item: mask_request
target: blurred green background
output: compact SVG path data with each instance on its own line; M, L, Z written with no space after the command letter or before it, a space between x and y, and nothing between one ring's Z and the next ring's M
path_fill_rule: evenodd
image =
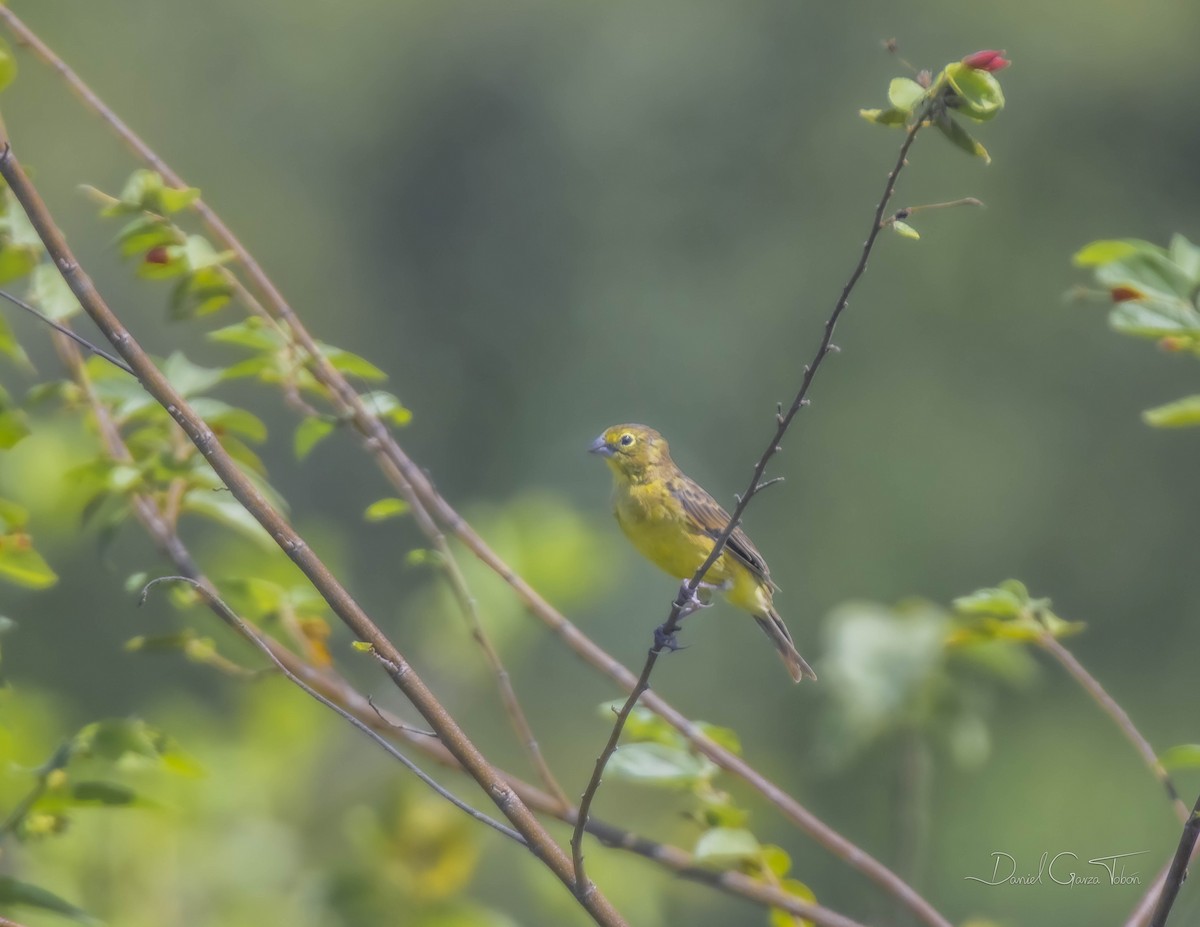
M885 237L835 339L844 351L830 359L772 471L788 479L752 507L746 523L783 589L777 604L818 672L829 641L822 617L847 600L949 599L1013 575L1089 629L1070 644L1159 748L1200 740L1192 705L1200 634L1196 557L1200 432L1153 432L1138 412L1195 390L1196 365L1107 331L1102 308L1064 304L1075 249L1096 237L1197 238L1200 6L1176 3L809 3L785 0L588 3L379 0L97 4L44 0L15 9L230 222L320 338L370 357L415 416L400 440L486 536L595 639L627 664L638 662L676 587L626 548L608 514L609 474L583 451L604 425L640 420L664 431L680 464L724 502L741 489L853 263L900 136L861 121L901 67L880 48L893 35L909 62L934 68L979 48L1006 48L1015 65L1001 74L1009 108L978 133L995 160L987 168L931 135L917 141L896 205L978 196L988 207L919 215L920 243ZM164 569L132 525L101 556L63 477L85 434L59 416L0 460L0 492L34 509L33 533L63 580L44 594L0 588L1 609L20 625L4 642L12 759L32 766L75 726L105 715L137 714L170 731L208 773L170 786L171 813L82 814L68 837L23 852L26 873L116 924L581 924L564 893L517 850L442 809L372 747L275 679L242 685L172 658L123 653L124 639L209 619L173 613L165 598L136 610L125 576ZM1041 852L1100 856L1147 850L1133 861L1145 884L1173 849L1179 829L1156 784L1105 717L1051 664L1028 686L994 693L987 762L964 768L934 749L924 858L910 858L898 797L903 761L884 743L835 768L821 760L822 685L793 687L754 628L722 606L693 620L686 651L660 663L654 687L689 715L738 729L749 759L855 841L907 874L956 923L981 915L1008 924L1118 924L1145 886L980 886L1001 851L1033 870ZM523 774L480 659L428 571L398 566L421 540L411 522L361 523L361 508L389 490L352 442L329 440L300 466L291 457L293 418L269 391L242 384L227 393L266 417L272 437L262 454L298 525L487 749ZM227 365L232 354L199 338L211 321L164 324L165 287L134 280L77 183L117 191L134 162L46 70L25 56L2 110L15 144L101 289L151 350ZM474 567L469 571L543 746L570 793L579 794L608 727L595 705L618 694L524 615L504 587ZM596 848L589 857L598 880L636 925L766 923L762 911ZM866 883L733 784L759 836L784 845L821 902L876 924L908 923ZM687 846L696 834L676 797L612 784L599 797L597 814ZM215 576L269 556L209 529L190 536ZM336 656L382 703L398 697L336 631ZM444 884L420 870L433 857L405 828L451 842ZM11 319L46 377L58 374L40 328ZM1200 894L1185 887L1176 920L1198 917Z

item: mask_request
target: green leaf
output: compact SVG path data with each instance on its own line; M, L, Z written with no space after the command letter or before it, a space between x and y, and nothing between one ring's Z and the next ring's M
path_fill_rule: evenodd
M0 450L9 450L31 433L24 413L20 409L12 408L0 411Z
M385 391L372 391L361 395L360 399L368 410L372 412L379 418L396 426L405 426L411 421L412 413L401 404L397 397Z
M916 229L905 222L898 220L894 220L890 223L893 230L902 237L914 240L920 240L920 235Z
M140 799L136 792L124 785L100 781L86 781L73 784L71 790L72 801L79 804L97 804L109 806L126 806L144 804L144 800Z
M1162 249L1152 243L1136 239L1122 239L1120 240L1097 240L1086 245L1072 257L1073 265L1081 267L1093 267L1111 263L1144 251L1161 253Z
M188 207L200 197L200 190L192 187L182 188L169 187L164 185L158 192L158 200L162 212L171 213L180 211Z
M0 579L6 580L15 585L32 589L43 589L54 585L59 579L44 559L31 545L27 535L19 534L11 534L0 538Z
M247 440L261 443L267 439L267 429L262 420L248 411L208 397L196 397L191 402L192 407L201 418L218 432L226 432L236 434Z
M124 226L117 234L116 241L123 257L143 256L156 247L174 246L180 244L180 233L165 220L157 216L139 215Z
M1016 617L1026 605L1027 597L1022 597L1014 591L1003 588L990 588L978 590L968 595L954 599L952 605L957 612L970 615L989 615L999 617Z
M1141 337L1158 338L1175 335L1200 333L1200 314L1187 303L1171 298L1146 298L1120 302L1109 315L1110 326L1116 331Z
M653 742L676 747L683 746L685 742L679 733L662 718L640 704L634 707L627 718L624 733L627 740L633 742ZM626 701L622 698L603 703L599 707L600 716L611 724Z
M948 114L944 114L936 122L937 128L957 147L973 156L982 158L986 163L990 164L990 156L985 147L968 133L963 127Z
M363 380L374 382L387 380L387 374L379 368L363 358L346 350L318 342L319 349L334 368L345 375L358 377Z
M1159 758L1161 765L1168 770L1175 770L1200 768L1200 744L1181 744L1173 747L1165 751Z
M891 127L906 125L908 113L900 110L890 108L886 110L876 109L859 109L859 115L870 123Z
M284 339L281 333L267 324L262 318L252 316L245 320L208 333L206 337L217 342L231 344L259 351L273 352L284 346Z
M82 909L41 887L6 876L0 876L0 907L20 905L52 912L83 923L92 924L102 923Z
M799 918L783 909L773 908L770 913L769 920L769 927L814 927L813 921L807 919ZM817 900L814 892L806 884L794 879L786 879L781 882L779 887L789 894L805 902L816 904Z
M161 365L162 372L176 389L186 397L202 393L210 389L222 381L224 372L220 369L204 368L192 363L183 353L178 351L172 353Z
M1127 257L1098 266L1094 272L1095 279L1103 286L1111 290L1120 287L1136 290L1141 297L1157 297L1168 301L1177 300L1189 305L1194 282L1160 249L1140 251Z
M955 107L956 112L980 122L991 120L1003 107L1005 102L1002 90L998 81L991 73L971 68L958 61L946 66L942 74L954 89L959 98Z
M762 845L762 851L760 860L762 865L778 878L782 878L790 871L792 864L791 856L782 848L776 845Z
M17 340L15 335L5 318L0 315L0 353L21 366L28 370L32 370L32 365L24 349Z
M607 771L612 777L658 787L676 789L687 789L710 779L717 772L717 767L705 757L695 755L686 749L658 743L634 743L622 746L615 752L609 762Z
M888 90L888 99L894 109L910 115L914 108L926 95L926 89L915 81L905 77L897 77L890 82Z
M380 499L368 506L363 514L366 521L377 522L405 514L409 509L408 503L402 499L389 497Z
M18 71L17 61L10 47L6 41L0 38L0 92L6 89L16 78Z
M191 235L186 238L183 247L183 255L188 268L194 272L199 270L218 266L231 260L235 257L234 252L228 250L221 252L217 252L205 237L198 235Z
M269 548L274 550L274 543L264 528L230 493L205 489L192 489L185 494L182 506L182 511L208 518L235 530L250 539Z
M303 420L296 429L293 441L294 452L297 459L302 460L308 456L318 443L332 433L335 427L333 422L320 418L310 417Z
M74 738L72 749L75 755L106 760L110 762L120 762L130 756L146 758L157 758L158 754L154 741L158 732L139 719L126 718L122 719L108 719L90 724L81 729Z
M733 729L719 726L699 720L696 725L707 737L734 754L740 755L742 751L739 735ZM661 723L666 724L662 719L658 719Z
M41 249L35 246L0 243L0 285L22 278L30 274L40 261L41 257Z
M56 321L64 321L78 314L82 311L78 300L54 265L47 263L41 263L34 269L28 296L30 301L41 309L43 313Z
M1146 410L1142 414L1143 420L1152 427L1167 428L1188 427L1200 425L1200 395L1192 395L1158 407Z
M696 862L723 868L739 866L746 862L759 860L762 848L754 834L746 829L721 827L709 830L702 835L695 846L693 853Z
M1169 245L1168 251L1170 258L1187 278L1194 283L1200 283L1200 248L1190 242L1186 237L1178 233L1173 235Z

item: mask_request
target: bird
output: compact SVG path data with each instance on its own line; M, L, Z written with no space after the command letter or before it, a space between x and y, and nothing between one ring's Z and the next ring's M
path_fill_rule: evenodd
M685 475L671 459L668 443L657 430L637 423L611 426L595 439L588 451L605 459L614 476L614 514L622 531L641 554L665 572L681 580L691 579L712 551L716 540L730 522L730 516L703 487ZM704 583L718 589L732 605L752 615L778 651L794 682L817 675L796 649L790 633L773 605L773 595L776 589L765 560L740 526L731 533L723 551L704 576Z

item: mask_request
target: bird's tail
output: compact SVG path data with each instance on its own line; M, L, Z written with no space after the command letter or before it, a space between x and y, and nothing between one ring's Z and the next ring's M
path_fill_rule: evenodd
M776 647L794 682L800 682L806 677L815 681L817 677L816 673L797 651L787 627L772 607L765 616L755 616L755 620Z

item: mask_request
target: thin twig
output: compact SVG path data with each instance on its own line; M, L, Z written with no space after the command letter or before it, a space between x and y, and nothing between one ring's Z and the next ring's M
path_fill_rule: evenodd
M73 341L87 351L103 359L133 377L133 370L123 361L95 345L75 332L46 315L24 300L0 288L0 297L17 306Z
M1188 808L1180 798L1172 780L1148 741L1137 728L1127 713L1062 643L1045 629L1037 642L1048 653L1070 674L1109 717L1132 745L1164 789L1181 822L1187 822L1189 818Z
M175 575L155 578L143 587L138 604L143 605L153 587L164 582L181 582L193 587L210 608L228 625L252 643L294 684L314 699L337 714L368 737L441 797L474 819L492 828L508 838L524 846L526 842L520 834L467 804L433 779L391 743L360 719L318 692L289 670L251 626L246 622L208 586L187 576Z
M615 751L624 725L633 707L646 689L656 661L666 642L671 641L682 614L711 567L722 554L729 539L740 523L742 515L753 498L762 489L765 470L772 457L779 452L781 441L801 408L805 406L810 385L825 358L834 350L832 341L837 322L848 304L851 293L864 272L883 225L886 208L893 194L898 176L906 164L907 155L924 123L925 112L916 114L900 148L894 165L887 177L883 192L874 210L871 226L858 260L842 290L827 321L815 355L805 368L800 386L789 408L776 416L776 430L757 463L746 490L740 497L727 525L717 537L709 554L691 579L684 583L672 605L667 621L655 631L655 644L650 650L638 681L618 715L605 748L598 758L591 778L580 802L581 818L571 837L572 857L576 873L576 891L582 899L592 887L585 874L582 842L586 817L600 784L605 766ZM947 924L942 916L931 909L917 914L925 917L934 916L928 923Z
M1188 865L1196 851L1200 837L1200 797L1199 795L1189 817L1184 826L1176 852L1170 865L1149 927L1165 927L1169 915L1187 872Z
M408 456L385 425L365 406L349 383L318 353L313 359L311 372L328 390L340 416L354 425L385 475L407 501L419 500L473 555L511 587L522 604L584 662L614 682L622 691L631 692L637 683L636 675L581 631L508 564L435 488L423 468ZM742 780L819 845L895 897L931 927L944 927L946 922L929 903L886 866L817 817L802 804L740 757L708 737L694 722L652 691L645 691L640 702L676 730L695 749L727 773ZM141 160L157 170L168 184L179 187L187 186L154 151L126 126L81 79L6 7L0 4L0 16L18 42L27 45L56 72L96 115L108 123ZM236 253L275 318L284 319L301 345L314 347L316 342L250 253L203 200L193 204L216 239Z
M200 197L191 204L213 235L236 254L238 261L269 305L256 298L227 267L220 268L235 294L254 314L272 321L278 331L297 343L309 359L313 374L330 390L332 399L342 412L371 419L377 431L388 434L379 421L360 401L356 390L329 364L319 347L256 260L215 211ZM444 574L471 630L494 674L505 711L538 776L552 793L560 797L565 808L570 803L548 766L512 686L511 677L483 628L475 600L466 586L465 578L446 540L415 491L403 478L393 483L409 505L416 521L437 549ZM184 180L119 117L61 58L5 6L0 5L0 17L21 43L25 44L43 61L56 71L85 105L102 118L141 160L161 175L165 183L176 188L188 187ZM380 434L363 433L377 442Z
M108 306L69 249L43 201L14 154L6 132L0 138L0 173L30 220L57 269L94 323L136 374L144 389L169 413L236 498L293 561L352 632L386 658L391 678L526 841L528 847L569 889L574 887L574 872L570 860L472 742L396 648L306 542L264 496L221 445L212 430L174 388ZM598 924L623 926L624 920L600 892L591 892L581 904Z

